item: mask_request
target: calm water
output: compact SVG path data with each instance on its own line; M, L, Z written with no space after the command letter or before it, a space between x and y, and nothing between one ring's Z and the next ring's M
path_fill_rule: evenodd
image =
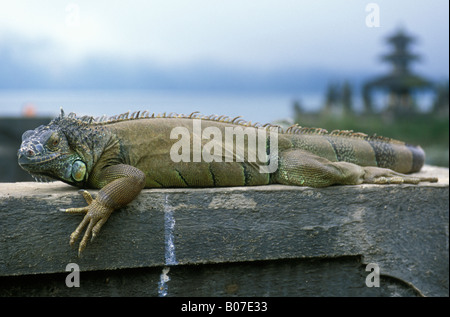
M38 116L57 116L62 106L66 113L75 112L79 115L91 115L95 116L120 114L127 111L146 110L157 113L170 112L189 114L195 110L206 115L212 114L227 115L231 117L240 116L249 121L265 123L289 118L293 116L292 103L297 97L285 94L243 94L209 93L177 92L129 91L59 91L46 90L40 91L0 91L0 116L21 116L25 108L34 107ZM323 100L321 95L301 96L302 105L308 105L308 110L318 109Z

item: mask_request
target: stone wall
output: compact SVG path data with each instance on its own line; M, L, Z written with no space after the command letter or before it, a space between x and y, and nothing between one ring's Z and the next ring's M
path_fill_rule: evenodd
M448 169L426 166L420 174L439 177L439 182L416 185L377 185L335 186L321 189L276 185L253 187L188 189L145 189L134 202L111 216L99 235L78 258L77 249L69 247L69 236L83 216L66 214L59 209L86 205L76 188L60 183L0 183L0 296L110 296L114 295L131 296L420 296L448 296L449 279L448 238L449 214ZM80 287L68 288L65 283L68 263L75 263L80 269ZM366 266L370 263L380 269L380 287L368 287L366 282L374 272Z

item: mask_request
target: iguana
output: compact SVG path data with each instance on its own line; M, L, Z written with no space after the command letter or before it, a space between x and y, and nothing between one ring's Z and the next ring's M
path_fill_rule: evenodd
M86 207L65 209L69 213L84 213L84 218L70 237L70 245L74 244L85 228L85 232L79 246L79 254L84 250L91 235L95 237L114 210L124 207L136 198L143 188L166 187L201 187L279 184L319 187L341 184L355 185L363 183L386 184L418 183L423 181L436 182L437 178L424 178L401 174L419 171L424 163L425 154L421 148L388 138L349 131L327 131L323 129L302 127L295 125L285 130L277 126L253 124L238 117L232 119L224 116L201 116L195 112L190 115L150 115L147 111L128 113L112 117L95 118L88 116L78 117L73 113L66 116L61 108L61 114L49 123L24 133L18 155L18 164L37 179L60 180L76 187L100 189L95 199L85 190L80 191L87 203ZM236 129L231 139L224 139L230 129ZM276 166L269 171L261 170L276 162ZM199 132L194 125L201 123L204 129ZM258 144L252 143L257 135ZM242 131L243 137L237 142Z

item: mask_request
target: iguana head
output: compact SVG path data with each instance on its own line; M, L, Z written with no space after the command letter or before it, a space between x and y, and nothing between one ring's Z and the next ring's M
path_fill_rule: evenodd
M47 125L43 125L33 130L26 131L22 136L22 143L18 152L18 162L22 169L27 170L36 180L60 180L75 186L83 184L87 176L87 163L85 158L73 144L76 142L70 132L74 128L72 123L72 129L64 120L64 113L61 109L61 116L54 119Z

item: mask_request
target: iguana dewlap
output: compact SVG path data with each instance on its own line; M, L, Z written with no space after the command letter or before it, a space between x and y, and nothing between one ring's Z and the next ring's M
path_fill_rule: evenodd
M67 209L67 213L85 213L84 219L71 235L70 244L74 243L83 231L87 227L79 247L79 253L85 248L90 236L95 237L112 212L132 202L143 188L166 187L202 187L280 184L321 187L337 184L354 185L364 183L385 184L418 183L422 181L436 182L436 178L419 178L401 174L419 171L424 162L425 155L422 149L396 140L346 131L334 131L330 133L323 129L291 127L285 131L269 125L259 127L238 118L231 119L223 116L201 117L194 113L189 116L177 115L150 116L148 112L128 114L107 118L77 117L72 113L66 117L61 109L61 115L48 124L24 133L18 155L18 164L36 178L59 180L80 188L96 188L100 190L95 200L87 191L81 191L89 206ZM236 133L228 138L230 131Z

